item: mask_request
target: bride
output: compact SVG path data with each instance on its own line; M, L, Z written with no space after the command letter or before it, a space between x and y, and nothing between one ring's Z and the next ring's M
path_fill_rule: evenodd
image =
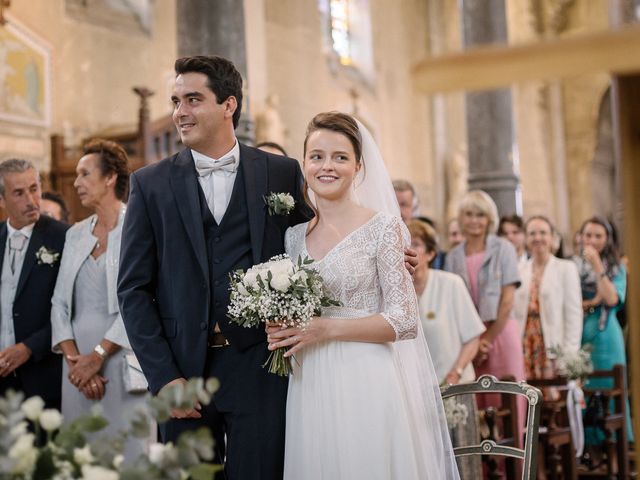
M392 185L373 139L363 126L346 114L332 112L318 114L309 124L304 145L304 170L307 186L313 193L316 215L312 221L290 228L285 235L286 251L294 261L300 256L312 258L331 296L343 306L327 308L304 329L268 327L269 348L291 347L286 355L295 355L293 371L289 384L286 419L285 480L333 479L420 479L446 480L459 478L446 425L438 384L423 336L412 281L404 265L404 250L409 244L409 234L401 220Z

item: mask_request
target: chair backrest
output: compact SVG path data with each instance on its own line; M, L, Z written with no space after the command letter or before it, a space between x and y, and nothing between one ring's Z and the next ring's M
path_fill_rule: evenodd
M510 457L523 460L522 479L536 479L537 467L537 460L538 432L542 399L542 394L540 390L524 382L499 381L496 377L489 375L483 375L473 382L444 386L442 390L442 399L460 395L490 393L510 394L524 396L527 400L528 406L527 410L526 435L523 449L510 446L497 445L493 440L485 440L478 444L453 448L455 456L485 455Z

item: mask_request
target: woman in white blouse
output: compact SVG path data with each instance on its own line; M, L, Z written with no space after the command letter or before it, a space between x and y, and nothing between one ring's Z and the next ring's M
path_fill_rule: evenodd
M520 325L522 334L527 378L544 378L554 374L548 349L552 347L561 347L564 352L576 352L580 347L583 321L582 317L580 281L577 269L573 262L560 259L552 255L554 240L554 227L545 216L533 216L525 223L526 247L531 254L531 259L519 265L522 285L516 292L514 306L514 313Z

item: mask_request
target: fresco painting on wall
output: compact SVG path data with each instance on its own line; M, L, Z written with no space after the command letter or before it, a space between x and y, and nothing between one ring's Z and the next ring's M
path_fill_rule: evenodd
M37 39L13 20L0 27L0 120L38 126L46 126L49 122L49 82L50 56L48 50L39 43Z

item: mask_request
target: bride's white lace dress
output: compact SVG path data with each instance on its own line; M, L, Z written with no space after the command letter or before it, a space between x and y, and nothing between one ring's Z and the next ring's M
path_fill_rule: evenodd
M399 218L379 211L366 223L350 234L313 265L318 269L332 298L341 302L343 307L326 308L322 315L335 318L355 318L381 313L396 332L396 343L330 342L314 345L297 354L289 384L286 424L285 479L292 480L424 479L445 480L457 477L448 438L442 438L433 418L421 413L408 389L406 372L416 366L403 364L397 345L413 343L419 328L417 303L411 279L404 265L404 249L409 243L409 233ZM306 248L305 237L308 223L289 228L285 237L285 249L294 261L300 256L311 258ZM434 405L426 408L441 409L439 395L431 393ZM425 387L437 390L437 384Z

